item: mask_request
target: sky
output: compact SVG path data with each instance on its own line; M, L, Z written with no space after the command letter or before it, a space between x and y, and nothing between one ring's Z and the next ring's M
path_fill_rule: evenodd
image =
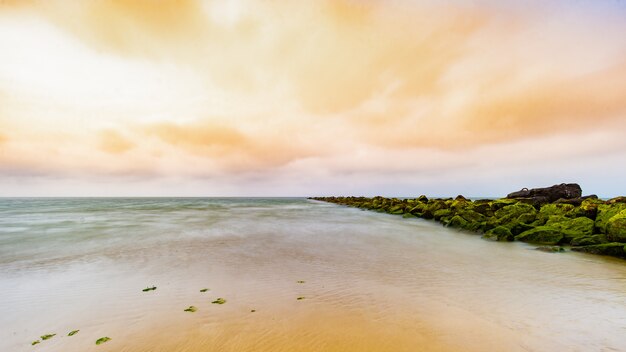
M231 0L208 1L168 0L0 1L0 196L313 196L317 195L452 196L501 196L524 187L540 187L565 182L578 182L585 193L608 197L626 194L626 3L617 0L563 1L320 0L316 1Z

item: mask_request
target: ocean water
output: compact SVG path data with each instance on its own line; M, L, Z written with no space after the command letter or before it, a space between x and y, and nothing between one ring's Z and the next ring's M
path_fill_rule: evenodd
M571 252L555 254L540 252L523 243L494 243L420 219L409 219L297 198L258 199L226 198L59 199L0 199L0 351L436 351L626 351L626 261ZM31 346L43 334L56 334L53 338ZM97 347L95 340L106 335L112 339ZM210 303L220 296L227 301L222 305ZM192 305L198 308L194 314L183 310ZM155 291L141 292L145 287L156 285ZM66 336L71 330L80 330L75 336Z

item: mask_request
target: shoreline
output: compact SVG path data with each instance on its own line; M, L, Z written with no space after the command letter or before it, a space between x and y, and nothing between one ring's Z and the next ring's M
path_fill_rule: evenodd
M539 245L538 250L549 252L564 252L563 246L569 246L573 251L610 256L626 259L626 197L622 196L603 200L594 195L583 197L579 186L575 184L568 185L563 184L540 189L523 190L509 194L506 198L471 200L460 195L455 198L429 198L423 194L417 198L353 197L309 197L309 199L391 214L437 221L446 227L456 228L472 234L480 234L483 239L498 242L506 242L519 241Z

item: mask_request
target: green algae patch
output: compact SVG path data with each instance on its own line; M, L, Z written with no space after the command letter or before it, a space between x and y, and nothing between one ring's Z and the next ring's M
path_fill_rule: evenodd
M303 284L306 282L302 280L300 280L296 282L299 284Z
M297 297L297 300L303 300L306 298L302 296L299 297Z
M111 340L111 338L107 337L102 337L98 339L97 339L95 343L97 345L99 345L107 342Z
M222 298L218 298L210 303L215 304L225 304L226 302L226 300Z
M47 340L55 336L57 334L48 334L40 336L41 339L43 340Z
M81 330L74 330L70 332L69 332L67 336L72 336L79 332Z
M188 308L183 311L188 312L196 312L197 310L198 309L194 306L189 306Z
M207 292L209 289L208 288L204 288L199 291L202 293Z
M40 340L36 340L32 342L31 345L35 345L40 343Z
M142 290L143 292L147 292L156 290L158 288L155 286L151 286L153 287L148 287Z

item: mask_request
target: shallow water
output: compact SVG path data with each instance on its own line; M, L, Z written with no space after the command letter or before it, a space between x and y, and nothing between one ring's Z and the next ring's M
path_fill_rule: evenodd
M410 219L301 199L169 199L0 199L0 351L488 351L626 351L626 261L570 252L558 254L543 253L521 243L493 243L419 219ZM47 332L58 335L33 347L30 343ZM96 347L95 340L105 335L113 340ZM210 304L218 296L228 300L224 305ZM192 304L199 309L194 314L182 311ZM146 286L158 286L156 291L141 292ZM80 333L68 338L68 331L80 329Z

